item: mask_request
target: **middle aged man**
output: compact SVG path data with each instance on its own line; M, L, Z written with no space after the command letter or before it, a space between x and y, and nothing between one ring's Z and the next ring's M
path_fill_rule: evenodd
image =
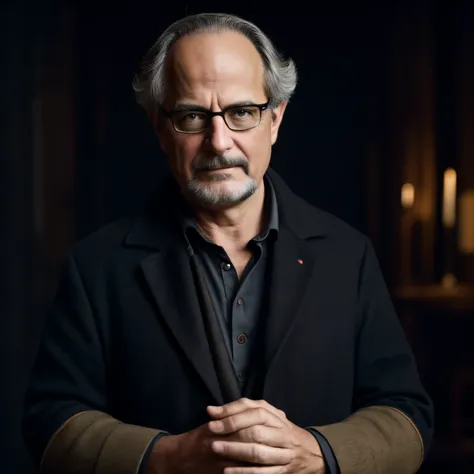
M395 314L371 244L365 236L293 194L268 164L286 106L296 86L296 71L292 60L285 61L258 27L233 15L203 14L184 18L169 27L152 48L134 85L140 102L147 109L174 177L162 191L156 207L139 217L120 219L76 244L69 254L50 316L47 320L26 401L24 433L32 455L45 474L174 474L178 473L275 474L279 473L412 474L419 468L432 435L432 405L418 378L414 359ZM301 133L314 133L301 125Z

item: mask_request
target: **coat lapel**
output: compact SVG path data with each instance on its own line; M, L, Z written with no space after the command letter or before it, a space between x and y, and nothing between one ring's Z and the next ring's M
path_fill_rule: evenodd
M147 283L160 312L170 329L178 344L207 387L218 404L222 404L222 396L212 360L196 293L189 261L184 243L180 245L172 245L167 249L159 253L154 254L142 261L142 267Z
M249 378L245 386L243 395L252 399L261 399L268 387L268 381L267 377L274 362L280 352L284 350L285 342L292 330L304 295L314 267L314 259L306 242L300 239L285 227L280 227L278 238L274 243L270 256L270 266L267 273L269 284L263 297L267 303L266 317L263 324L259 326L258 338L260 342L255 349L249 374Z
M298 316L298 312L314 268L314 258L307 243L296 236L286 227L282 227L273 247L270 270L269 302L268 315L266 325L264 351L264 365L268 372L274 359L284 346L286 339L289 335Z
M276 191L280 223L280 227L277 240L273 244L271 257L268 294L268 310L264 333L263 358L265 377L269 373L276 358L284 349L285 343L292 331L296 321L300 315L305 294L308 290L308 285L317 268L318 260L314 245L310 245L309 240L325 238L329 231L325 217L325 213L313 207L292 192L275 171L270 168L268 174Z
M141 267L147 286L160 314L172 333L178 345L205 384L217 404L221 404L223 400L213 363L201 314L192 274L186 243L175 222L169 213L169 207L159 209L137 219L125 240L124 245L133 247L141 248L151 253L141 261ZM165 188L165 196L172 192Z

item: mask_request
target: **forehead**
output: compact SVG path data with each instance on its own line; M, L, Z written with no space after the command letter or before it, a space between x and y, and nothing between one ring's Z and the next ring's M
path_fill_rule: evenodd
M167 97L168 101L187 101L201 104L205 106L215 102L222 106L240 100L259 100L263 103L266 99L264 88L264 69L262 59L252 42L240 33L229 31L221 32L206 32L186 36L177 41L172 47L167 58L166 69Z

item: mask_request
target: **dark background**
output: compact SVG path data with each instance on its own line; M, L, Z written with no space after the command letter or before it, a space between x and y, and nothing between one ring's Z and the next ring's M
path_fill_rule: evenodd
M0 192L1 196L0 229L0 407L0 473L33 473L22 443L20 429L21 405L44 316L55 290L58 273L68 248L76 241L106 223L141 207L168 174L164 159L144 111L135 103L131 81L141 58L168 24L189 12L220 11L239 14L259 25L285 54L294 58L299 71L299 85L286 113L271 164L295 191L312 203L335 214L370 236L374 243L400 315L419 362L421 376L436 403L436 438L423 472L474 473L473 373L474 269L473 253L459 251L457 244L458 225L451 236L443 232L440 218L443 172L450 165L458 172L458 195L474 186L474 63L473 8L470 1L350 2L246 8L235 3L231 9L218 2L114 2L28 2L21 0L1 4L2 59ZM407 181L415 185L415 203L408 228L400 204L400 187ZM460 283L448 290L439 284L446 269L453 269ZM474 220L474 207L468 219Z

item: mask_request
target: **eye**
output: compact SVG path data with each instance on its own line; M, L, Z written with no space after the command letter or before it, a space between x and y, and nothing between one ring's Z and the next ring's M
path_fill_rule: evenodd
M206 126L208 118L207 113L195 110L184 110L176 112L173 118L173 122L175 127L178 131L191 132L198 132L204 129Z
M246 107L238 107L230 110L229 113L232 120L244 121L253 120L259 115L259 110L255 107L250 106Z
M195 112L190 112L182 115L181 119L189 122L201 120L205 120L205 116L206 115Z
M243 109L239 109L241 110L237 110L236 112L239 117L243 117L251 112L247 111L249 110Z
M235 111L234 109L234 114L241 118L246 117L244 116L248 115L252 113L247 109L236 109Z

